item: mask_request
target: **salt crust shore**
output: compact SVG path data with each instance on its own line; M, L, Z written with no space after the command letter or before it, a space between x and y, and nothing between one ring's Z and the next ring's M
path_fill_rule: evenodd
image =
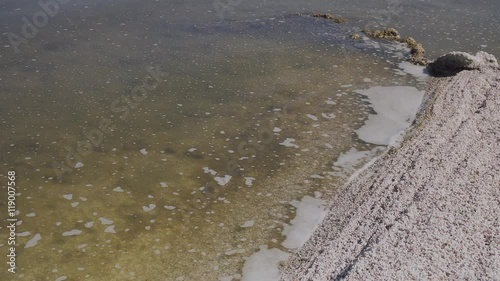
M462 71L455 76L443 78L431 78L426 95L426 102L415 123L398 148L393 148L350 182L339 194L326 218L302 249L292 255L283 268L281 281L364 280L500 280L500 70L498 66L483 66L479 69Z

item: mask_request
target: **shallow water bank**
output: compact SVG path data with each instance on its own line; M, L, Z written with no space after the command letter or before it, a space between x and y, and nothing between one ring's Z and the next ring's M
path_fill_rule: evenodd
M324 208L322 198L328 198L356 167L380 153L383 145L366 142L355 132L387 108L375 106L369 96L379 87L415 94L422 90L423 82L397 63L406 50L400 46L385 45L366 38L356 41L350 40L352 26L340 25L315 18L295 16L236 22L185 24L147 23L151 29L146 39L140 26L112 18L105 19L111 24L59 33L51 44L33 39L29 46L41 52L23 53L25 60L20 65L14 56L6 56L0 74L8 79L1 85L0 110L5 113L1 125L0 154L4 168L16 170L19 176L19 254L23 256L18 265L18 279L61 278L95 280L210 280L239 278L248 258L265 247L274 252L300 246L312 227L295 217L304 211ZM150 66L162 70L162 78L139 104L128 94L148 76ZM103 119L112 119L114 130L102 136L102 144L79 156L69 153L90 142L89 135L98 136L95 130ZM59 182L52 166L54 162L67 164L70 169ZM406 125L405 120L398 120L396 129ZM78 40L83 36L92 40Z
M440 5L417 0L401 3L390 1L336 1L335 8L324 1L228 1L239 4L222 19L218 17L211 1L110 1L82 0L68 4L15 53L7 36L1 36L0 75L0 134L1 177L7 168L17 170L19 177L19 259L17 279L154 280L225 280L251 278L264 253L270 253L278 263L293 249L301 245L325 213L325 199L332 197L353 172L385 149L392 136L411 122L413 109L419 103L425 75L420 68L400 62L407 51L404 45L387 44L361 36L354 40L350 36L366 25L419 26L424 44L435 39L434 34L445 27L429 24L414 25L416 18L439 19ZM20 32L23 16L31 18L39 8L34 0L10 0L0 4L2 35ZM453 29L471 32L478 31L483 38L467 44L471 49L485 43L485 49L495 50L497 30L483 25L497 25L494 10L469 24L458 23ZM88 136L105 117L114 121L115 131L105 135L101 146L93 147L87 156L68 160L81 141L88 144ZM166 77L139 105L130 101L130 92L148 75L150 67L159 67ZM337 15L348 18L348 23L339 25L318 18L290 16L301 10L308 15L330 9ZM57 180L52 163L71 162L62 182ZM455 14L474 13L488 4L457 5L465 9ZM388 20L366 14L370 11L388 13ZM396 97L408 97L409 103L397 101ZM0 280L12 278L0 271ZM463 45L469 40L457 37ZM432 50L444 47L438 42ZM403 33L414 34L408 27ZM313 223L304 219L315 216Z
M400 147L392 149L364 171L343 189L323 223L304 246L288 260L281 281L314 280L408 280L412 279L479 280L493 280L499 277L500 254L497 247L500 242L500 170L500 130L500 68L496 67L485 66L478 70L463 71L451 78L433 78L426 95L426 107L422 110L414 128L407 134Z

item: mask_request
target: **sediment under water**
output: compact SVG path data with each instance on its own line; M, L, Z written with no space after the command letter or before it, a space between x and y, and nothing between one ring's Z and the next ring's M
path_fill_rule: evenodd
M314 203L319 213L326 208L321 200L329 197L351 172L382 150L387 141L371 143L358 137L358 130L380 110L392 113L391 108L375 108L369 96L382 88L403 95L421 90L423 79L405 73L398 65L406 49L399 45L384 45L366 38L356 41L350 39L351 28L307 17L285 17L255 21L199 25L174 25L149 31L146 37L140 28L110 34L62 34L59 43L31 42L42 49L20 65L11 57L0 72L5 82L1 85L2 137L0 143L3 168L16 170L19 180L18 207L19 255L17 279L28 280L67 278L71 280L211 280L240 278L246 259L264 246L285 253L297 244L286 240L300 201ZM142 84L151 67L164 73L144 98L131 97L131 88ZM393 116L405 127L411 120L410 114ZM56 171L64 164L68 165L61 178ZM69 40L73 36L84 38L91 35L93 40ZM109 132L102 129L102 121L112 128ZM412 95L411 103L414 107L420 102ZM103 139L97 147L91 142Z

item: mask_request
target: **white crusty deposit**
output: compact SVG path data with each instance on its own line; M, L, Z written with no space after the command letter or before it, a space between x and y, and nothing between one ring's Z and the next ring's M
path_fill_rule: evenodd
M321 225L301 250L291 256L284 268L281 279L286 281L367 280L500 280L500 70L498 66L484 65L477 70L463 71L453 77L432 79L427 94L428 104L421 113L413 129L407 134L400 147L392 149L347 185L335 200L329 213Z

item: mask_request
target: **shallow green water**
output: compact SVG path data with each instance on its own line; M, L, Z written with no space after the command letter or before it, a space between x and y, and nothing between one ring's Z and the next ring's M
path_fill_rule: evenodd
M307 17L290 16L219 23L212 19L213 12L193 13L197 18L184 19L184 12L167 19L169 9L200 9L195 5L127 2L111 5L89 3L86 8L80 1L65 10L16 53L5 47L1 58L0 132L1 175L12 169L18 174L18 241L18 272L15 276L0 270L1 280L54 280L66 276L68 280L216 280L225 276L239 277L245 260L263 245L285 251L283 229L296 214L291 202L307 195L328 199L352 171L352 165L344 171L333 165L340 155L350 150L374 152L353 166L358 167L375 155L379 145L367 143L358 138L356 132L374 111L359 90L380 86L409 86L423 88L422 81L397 69L401 50L371 45L371 41L352 41L349 36L356 28L350 25L343 26ZM6 26L15 26L16 4L7 0L2 7L9 19ZM149 88L144 97L131 95L133 87L142 86L144 77ZM2 226L1 249L6 249L6 235ZM30 13L27 5L21 12Z

